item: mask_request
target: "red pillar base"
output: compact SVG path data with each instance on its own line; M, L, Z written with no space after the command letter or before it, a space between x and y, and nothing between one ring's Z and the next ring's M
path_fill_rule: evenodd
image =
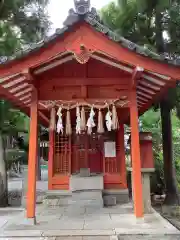
M24 223L22 224L30 226L35 226L37 224L36 219L36 217L32 218L26 218Z

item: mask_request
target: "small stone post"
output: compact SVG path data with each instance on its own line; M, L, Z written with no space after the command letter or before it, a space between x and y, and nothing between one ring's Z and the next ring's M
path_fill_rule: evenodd
M152 137L151 133L147 132L140 132L140 146L141 164L141 175L142 179L143 197L144 213L147 213L145 214L151 213L151 209L152 209L151 205L151 201L150 182L150 177L151 175L154 171L153 153L152 146ZM133 184L132 177L133 179L132 172L132 168L127 168L129 169L127 170L131 172L132 190L133 188ZM132 200L133 198L133 190L132 192Z
M152 172L154 172L154 169L141 169L142 175L143 191L143 197L144 209L144 213L149 214L147 213L152 213L151 200L150 182L150 177Z
M154 169L145 169L141 168L142 183L143 191L143 199L144 213L147 214L152 212L151 201L150 183L150 177L152 173L153 171L154 173ZM133 189L133 185L132 176L132 168L128 168L128 172L129 170L131 173L132 191ZM132 201L133 199L133 191L132 192Z

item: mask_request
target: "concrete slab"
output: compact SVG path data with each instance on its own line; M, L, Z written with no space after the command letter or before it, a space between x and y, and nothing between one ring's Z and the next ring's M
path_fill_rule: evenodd
M39 215L41 216L37 216L36 218L37 224L41 223L40 224L52 223L53 222L54 224L54 221L57 221L57 216L54 215L46 216ZM61 216L60 214L58 217L60 218Z
M45 237L35 238L15 238L0 238L3 240L39 240L119 240L117 239L122 240L180 240L180 238L179 236L163 235L156 236L146 235L139 235L129 236L125 235L127 236L121 236L118 238L115 236L110 237L108 236L72 236L66 237L62 236L56 237L49 237L43 238Z
M81 239L84 240L111 240L111 239L111 237L107 236L85 236ZM118 240L117 237L116 239L112 239L113 240Z
M8 221L8 219L0 219L0 228L4 227L5 225Z
M38 237L42 236L46 237L65 236L112 236L116 234L120 236L124 235L145 234L174 234L175 237L178 233L180 237L180 232L168 222L164 219L155 211L151 214L146 215L141 221L137 221L137 220L132 212L132 208L131 204L127 205L118 206L110 208L93 209L82 207L78 208L68 207L64 208L60 207L46 208L40 207L42 206L37 206L37 226L26 226L24 223L25 212L19 214L14 216L10 219L6 218L0 216L0 224L2 219L6 219L5 225L1 224L1 233L7 234L4 236L11 237Z
M88 223L84 225L84 229L87 230L102 230L100 231L107 230L112 230L113 228L113 224L111 223L99 223L95 222L93 223Z
M77 236L73 237L75 236L71 237L64 237L60 236L62 237L57 237L56 240L83 240L83 237Z
M158 236L150 235L128 235L130 236L126 235L124 236L119 236L118 239L121 240L180 240L180 236L176 235L177 236L169 235L156 235Z
M63 215L68 216L75 216L84 215L86 212L86 208L81 206L75 206L77 207L72 206L68 206L70 207L65 208L63 214Z
M57 230L53 231L51 230L47 230L43 231L43 236L47 237L54 236L70 237L83 236L110 236L114 235L114 231L112 230L97 230L93 229L95 230L70 230L72 231L66 230Z
M103 214L95 215L91 214L88 214L84 215L85 224L88 223L96 222L101 223L112 222L112 220L109 214Z
M30 237L32 238L37 237L41 237L43 232L39 230L28 230L22 231L24 230L14 230L12 231L4 231L0 233L0 238L5 237L19 237L17 238L24 237Z
M65 212L65 208L60 207L58 208L56 207L52 208L54 207L51 207L42 209L41 210L38 215L45 216L51 216L49 215L57 216L57 217L61 215Z
M18 238L20 237L16 238L17 237L13 238L15 237L11 238L7 237L9 238L4 237L6 238L1 238L1 240L57 240L56 237L49 238L37 237L38 238L34 237L26 237L24 238L25 237Z
M124 205L119 205L110 207L100 208L96 208L89 206L90 207L86 207L86 213L89 214L94 214L98 215L99 214L125 214L130 213L128 214L133 214L133 209L131 205L129 207L129 203L128 205L126 204L122 204Z

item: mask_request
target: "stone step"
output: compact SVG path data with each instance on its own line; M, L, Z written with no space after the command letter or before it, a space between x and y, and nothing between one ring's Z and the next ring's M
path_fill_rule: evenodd
M93 200L102 199L102 191L100 190L86 190L84 191L77 191L72 193L72 199L75 200Z
M45 198L43 201L43 205L48 206L68 206L72 204L73 204L73 202L72 197L60 198L62 197L58 197L54 198Z
M77 191L72 193L72 200L75 202L72 204L79 206L90 206L103 207L103 203L102 192L101 190L86 190L82 191Z
M103 199L98 199L100 200L86 200L72 201L71 205L74 206L78 206L78 207L80 206L87 207L91 206L99 208L102 208L103 206Z
M73 192L72 194L64 195L62 192L52 193L52 195L48 194L44 197L43 202L44 205L47 206L67 206L71 205L82 206L94 206L103 207L103 203L102 192L100 191L94 190L96 191L83 191Z
M70 192L60 191L48 191L46 194L46 195L43 200L43 205L48 206L68 206L72 204L72 194Z

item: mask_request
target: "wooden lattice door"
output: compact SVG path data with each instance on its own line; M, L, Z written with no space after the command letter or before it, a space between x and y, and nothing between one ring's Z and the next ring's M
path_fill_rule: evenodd
M70 173L71 173L71 141L70 137L61 135L60 134L56 134L55 141L55 149L54 166L54 174L62 174L66 175Z
M77 174L80 170L80 168L90 168L91 173L101 173L102 171L103 154L102 145L97 135L97 134L88 135L85 131L80 135L75 135L73 136L72 145L72 172Z
M88 136L88 163L91 173L102 173L103 171L103 156L104 154L102 141L101 141L102 139L98 137L98 134L94 133L92 135Z

